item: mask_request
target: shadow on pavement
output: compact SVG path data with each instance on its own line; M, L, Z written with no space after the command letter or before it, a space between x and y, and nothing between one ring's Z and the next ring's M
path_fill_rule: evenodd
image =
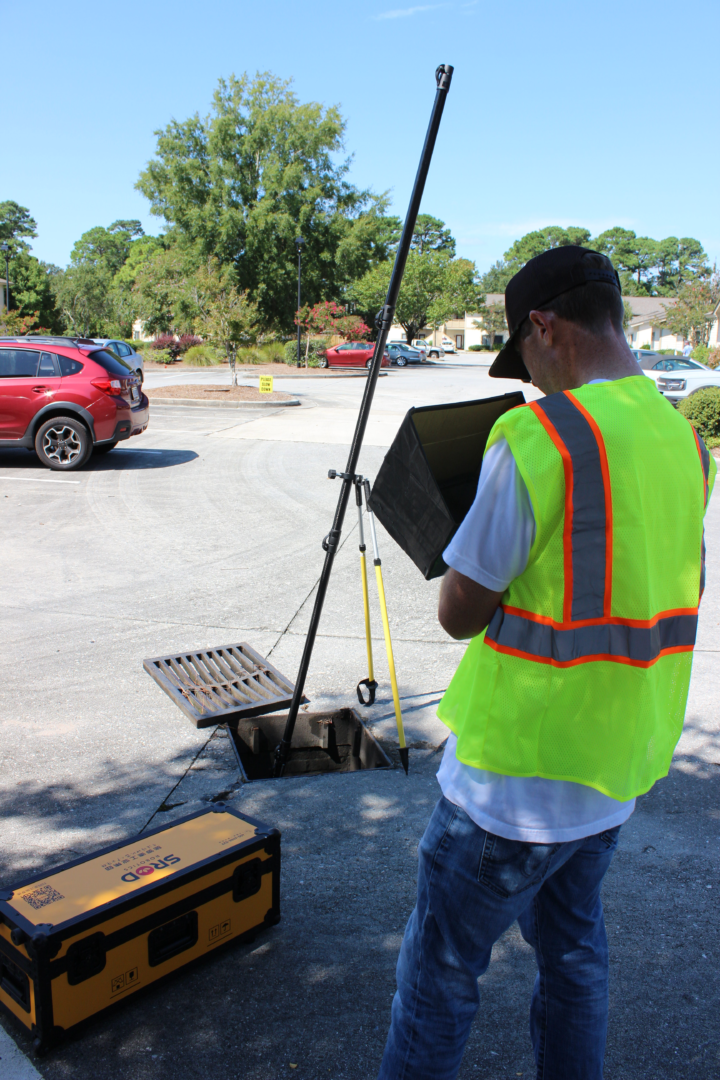
M24 449L0 450L0 468L11 468L24 472L35 471L43 478L52 479L80 479L88 473L168 468L197 459L199 455L195 451L179 449L169 449L155 450L122 445L104 454L93 454L85 466L79 469L66 472L44 468L34 453Z
M400 770L245 785L233 798L233 805L280 828L283 835L282 922L251 943L237 945L124 1003L122 1008L89 1024L83 1034L35 1064L50 1080L90 1080L105 1074L121 1080L237 1080L266 1080L290 1074L290 1063L297 1064L298 1078L366 1080L376 1074L386 1036L398 947L414 898L416 847L437 796L438 753L416 752L408 780ZM611 1017L605 1080L697 1080L719 1074L717 893L720 886L715 849L720 791L720 768L680 756L669 775L644 798L622 834L620 849L606 880L604 898L611 953ZM527 1030L527 1014L536 965L516 926L496 945L491 966L481 985L481 1006L459 1075L465 1080L535 1075ZM35 790L31 801L45 828L53 826L52 816L77 794L71 785ZM5 820L28 809L28 792L21 790L4 799L0 811ZM110 791L96 801L118 814L118 794ZM3 1021L25 1051L30 1042ZM118 792L127 787L130 777L117 777Z

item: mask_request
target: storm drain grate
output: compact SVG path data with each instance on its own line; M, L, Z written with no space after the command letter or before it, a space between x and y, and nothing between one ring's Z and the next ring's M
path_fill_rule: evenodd
M143 660L144 668L182 711L200 728L250 717L289 707L295 686L245 642L222 647Z

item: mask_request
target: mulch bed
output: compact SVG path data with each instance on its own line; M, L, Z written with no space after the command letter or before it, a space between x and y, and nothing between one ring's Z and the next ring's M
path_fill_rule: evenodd
M266 402L288 400L293 396L284 392L260 393L255 387L241 386L234 387L219 385L211 385L185 384L178 386L151 388L145 388L144 391L151 401L158 398L229 401L262 401Z

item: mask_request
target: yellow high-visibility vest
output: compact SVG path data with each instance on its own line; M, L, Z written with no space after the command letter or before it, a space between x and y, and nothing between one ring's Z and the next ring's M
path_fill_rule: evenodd
M457 736L457 757L463 763L507 775L578 781L622 801L643 793L667 771L683 725L704 575L703 517L716 472L715 462L690 424L659 394L653 381L642 375L554 394L504 414L493 427L487 447L505 436L530 495L537 527L526 570L510 584L486 631L470 643L437 713Z

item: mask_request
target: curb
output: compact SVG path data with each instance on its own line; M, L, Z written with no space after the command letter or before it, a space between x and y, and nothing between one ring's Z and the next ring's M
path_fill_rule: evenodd
M228 401L176 398L162 398L156 399L149 397L150 407L170 407L174 406L230 409L257 408L276 408L296 406L301 404L300 400L296 398L279 402L259 401Z

